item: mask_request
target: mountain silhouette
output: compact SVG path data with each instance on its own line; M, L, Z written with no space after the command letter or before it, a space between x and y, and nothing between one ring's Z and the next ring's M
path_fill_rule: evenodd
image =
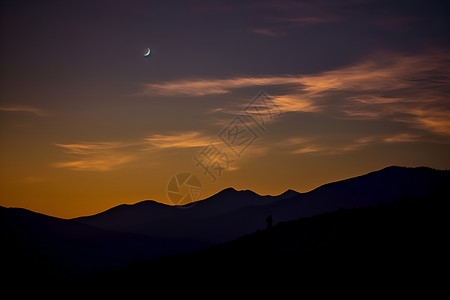
M71 219L62 219L35 213L25 209L0 207L0 234L6 246L1 248L4 256L10 258L4 267L19 276L33 276L42 272L52 277L68 273L73 274L121 268L129 264L169 255L192 252L235 239L265 228L267 218L272 215L273 225L272 231L277 232L277 223L313 217L321 214L360 207L376 206L381 204L394 203L407 197L425 198L444 190L448 190L450 179L450 172L421 167L417 168L389 167L368 174L324 185L307 193L299 193L289 190L278 196L262 196L248 190L238 191L232 188L225 189L206 199L197 202L189 208L165 205L154 201L144 201L131 205L120 205L98 214ZM286 234L286 240L291 239L290 235ZM289 252L290 245L285 250Z
M279 223L271 229L261 230L198 252L161 258L133 265L125 269L101 274L95 274L88 280L97 282L101 277L109 282L116 280L125 285L132 282L134 286L140 286L147 282L163 283L174 274L183 279L176 283L189 287L194 285L197 281L207 286L223 286L223 282L243 283L248 286L249 281L257 282L258 286L284 284L295 278L294 284L305 287L309 282L319 282L322 288L325 283L339 283L346 288L355 289L358 282L380 289L391 281L396 289L404 282L407 288L416 283L423 286L423 274L433 274L433 264L440 264L439 250L442 242L434 236L444 228L436 228L431 219L438 218L450 194L448 189L435 192L425 197L417 196L408 196L388 204L381 203L375 206L344 209L311 217Z
M79 222L103 229L126 232L155 237L187 238L201 240L207 243L214 244L237 238L242 235L260 229L264 228L267 216L272 215L274 222L286 221L303 217L310 217L321 213L334 211L340 208L348 208L388 203L410 195L425 196L444 185L448 183L448 172L424 168L390 167L361 176L324 185L308 193L299 193L289 190L278 196L261 196L251 191L240 191L230 188L224 190L204 200L198 202L192 207L188 209L182 209L149 201L140 202L134 205L120 206L96 215L73 219Z
M184 224L189 227L200 222L206 219L216 218L248 207L253 207L267 205L284 199L288 196L298 195L298 193L292 191L288 193L284 193L278 196L261 196L249 190L242 191L238 191L232 188L227 188L208 198L197 202L192 208L188 205L179 207L166 205L153 201L143 201L133 205L120 205L101 213L91 216L75 218L73 220L99 228L124 232L130 232L154 236L171 236L178 237L182 236L186 233L181 231L180 225ZM191 208L187 209L182 209L187 206Z
M10 258L3 264L3 269L10 269L10 277L16 275L20 278L47 275L51 277L67 273L75 274L123 267L135 261L140 261L165 255L178 253L181 249L185 251L191 251L203 248L208 245L198 241L181 239L156 238L128 233L116 232L97 228L77 222L48 216L19 208L8 208L0 207L0 234L4 245L0 249L2 256Z

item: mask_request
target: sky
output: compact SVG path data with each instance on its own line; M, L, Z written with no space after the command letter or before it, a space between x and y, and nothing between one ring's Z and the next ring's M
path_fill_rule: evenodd
M262 195L277 195L288 189L306 192L326 183L360 175L392 165L413 167L424 166L440 169L450 169L450 23L448 1L319 0L315 1L152 1L135 0L22 1L1 1L1 22L0 178L0 205L25 208L54 216L69 218L97 213L123 203L131 204L148 199L172 205L178 202L169 195L174 183L190 177L198 192L192 200L206 198L225 188L248 189ZM152 52L151 58L143 56L149 47Z

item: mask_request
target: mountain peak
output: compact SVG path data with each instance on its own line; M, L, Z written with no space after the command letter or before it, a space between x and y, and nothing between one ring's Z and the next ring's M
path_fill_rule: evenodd
M96 268L109 268L141 258L161 256L165 255L170 251L182 253L190 252L194 247L205 248L264 228L266 219L271 215L276 223L312 217L319 214L330 213L341 209L349 209L359 207L375 206L381 203L389 203L413 196L419 198L435 194L448 195L448 186L450 171L442 171L425 168L388 167L368 174L327 184L306 193L299 193L290 189L277 196L260 196L249 190L239 190L229 187L201 201L190 209L181 209L149 200L130 205L121 205L99 214L68 220L63 220L32 213L25 210L0 208L0 220L10 222L9 228L22 236L31 236L26 241L41 243L26 245L27 248L46 249L45 257L62 257L69 262L74 261L74 257L81 263L80 268L84 268L85 261ZM52 249L54 244L58 252Z
M384 168L378 171L391 170L413 170L411 169L420 170L428 170L432 171L436 169L434 169L429 167L423 166L414 167L400 166L393 165ZM376 170L375 172L377 172Z
M232 192L237 192L237 190L232 187L227 187L229 188L226 188L220 191L219 193L223 193L227 192L225 193Z
M221 196L234 193L246 194L250 194L260 196L260 195L253 191L248 189L242 190L236 190L236 189L232 187L228 187L218 192L217 194L213 195L214 196L220 195Z
M300 195L300 193L291 189L290 189L286 190L286 191L282 193L277 196L274 196L280 199L285 199L293 197Z

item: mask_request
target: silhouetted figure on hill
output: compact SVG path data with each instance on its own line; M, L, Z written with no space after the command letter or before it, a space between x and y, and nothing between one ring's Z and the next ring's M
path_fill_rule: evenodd
M267 229L271 229L272 228L273 220L272 215L269 215L266 220L267 228Z

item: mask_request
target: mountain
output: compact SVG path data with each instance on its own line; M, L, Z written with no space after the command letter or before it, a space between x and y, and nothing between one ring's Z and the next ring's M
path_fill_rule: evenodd
M143 234L152 235L152 232L159 236L166 236L169 232L162 232L152 231L151 228L159 227L161 229L163 223L165 228L171 227L171 223L175 224L195 222L201 219L208 219L217 217L247 207L267 205L292 196L299 195L299 193L293 191L289 191L277 196L261 196L249 190L242 191L238 191L232 188L227 188L210 197L195 203L195 205L189 204L182 206L171 206L149 200L140 202L133 205L120 205L98 214L91 216L75 218L76 221L96 227L106 229L127 232L133 232ZM145 231L147 227L151 231Z
M243 236L265 228L265 220L270 214L276 223L310 217L339 210L360 207L375 206L381 203L391 203L411 196L426 197L449 189L450 172L425 168L388 167L362 176L327 184L307 193L299 193L289 190L279 196L262 196L248 190L240 191L229 188L192 205L178 207L165 205L154 201L145 201L130 205L120 205L98 214L66 220L35 213L24 209L0 207L0 238L4 242L0 250L4 259L4 269L19 276L33 276L42 272L52 277L67 273L79 273L120 268L131 263L178 253L186 253L202 249Z
M198 250L207 246L203 243L191 240L181 239L156 238L129 233L116 232L93 227L82 223L48 216L19 208L10 208L0 207L0 234L2 242L1 252L3 260L2 269L10 271L10 277L14 277L14 273L19 278L46 275L51 277L69 273L74 274L123 267L135 261L140 261L165 255L178 253L179 249L186 251Z
M405 291L400 285L405 282L405 288L410 288L412 284L424 285L423 276L434 276L435 266L441 264L444 252L440 251L442 244L443 228L437 228L432 220L438 220L450 194L448 188L445 193L434 193L425 197L412 196L387 204L381 203L377 206L343 209L310 217L280 223L270 229L261 230L198 252L155 259L144 263L134 264L126 269L94 275L87 279L97 284L102 277L107 282L116 281L124 285L143 286L145 282L153 282L157 287L176 275L179 280L170 283L189 288L200 282L206 286L222 287L242 283L245 288L252 282L258 283L255 287L258 291L276 283L281 285L292 284L297 290L307 288L309 283L318 284L320 288L328 287L330 283L338 283L347 290L358 288L358 284L378 289L385 288L391 283L393 289Z
M380 203L389 203L410 195L424 196L428 195L434 191L444 187L450 182L448 171L441 171L423 167L419 168L390 167L361 176L324 185L308 193L300 193L290 190L278 196L261 196L251 191L237 191L231 188L226 189L211 197L198 202L189 208L169 206L149 201L141 202L134 205L120 206L96 215L73 219L79 222L99 228L156 237L187 238L201 240L207 243L214 244L230 240L264 227L266 218L271 214L275 222L285 221L305 217L310 217L321 213L334 211L340 208L348 208L373 205Z

